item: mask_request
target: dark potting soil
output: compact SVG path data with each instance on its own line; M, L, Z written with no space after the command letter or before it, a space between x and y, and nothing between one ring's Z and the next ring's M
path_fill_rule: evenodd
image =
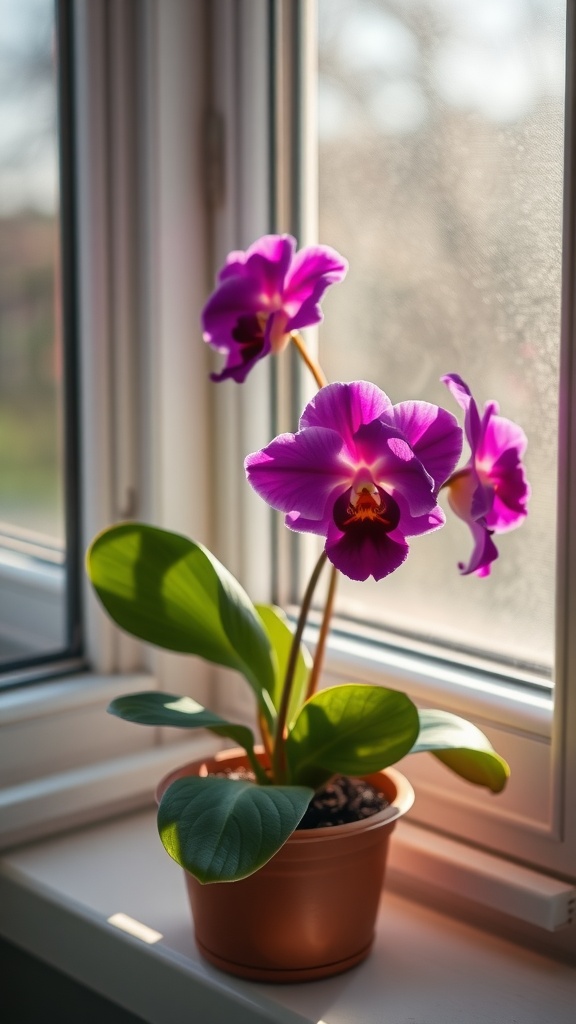
M324 786L317 790L297 828L297 830L330 827L365 819L389 806L389 802L384 795L364 779L338 775L328 781ZM254 782L254 774L249 770L241 768L219 772L215 775Z
M316 792L297 828L302 829L321 828L344 824L367 818L384 809L389 803L383 794L369 783L362 779L339 775L334 777Z

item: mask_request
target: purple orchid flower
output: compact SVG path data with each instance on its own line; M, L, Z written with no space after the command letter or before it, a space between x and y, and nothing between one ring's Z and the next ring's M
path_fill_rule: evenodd
M222 373L210 375L212 380L219 381L230 378L241 383L257 361L271 353L278 354L288 344L291 332L319 323L323 319L319 302L329 285L342 280L347 272L347 261L328 246L309 246L296 253L296 240L288 235L268 235L261 238L245 251L235 251L230 253L219 275L219 284L204 307L202 319L204 341L228 357Z
M449 502L454 512L469 525L473 536L474 548L468 564L458 563L462 574L490 575L491 563L499 556L491 535L509 531L521 525L527 514L526 505L531 492L521 460L527 445L527 439L522 429L513 422L498 415L499 408L496 402L486 402L482 417L467 385L457 374L450 374L441 378L465 413L465 433L471 449L471 456L467 465L453 475L447 484Z
M302 413L298 433L281 435L244 461L248 480L260 496L276 510L286 513L286 524L295 531L312 532L326 537L326 554L335 567L353 580L380 579L397 569L405 560L409 550L406 537L427 533L444 525L445 517L437 502L437 491L454 470L461 453L462 432L454 416L441 408L424 402L406 402L393 406L388 396L372 383L363 382L335 383L322 388Z

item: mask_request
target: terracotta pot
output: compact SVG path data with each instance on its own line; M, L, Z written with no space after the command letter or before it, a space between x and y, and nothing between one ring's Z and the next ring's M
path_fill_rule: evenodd
M385 795L391 806L365 820L327 828L296 831L276 855L259 871L239 881L203 885L185 871L186 884L195 925L196 942L202 955L218 968L247 979L274 982L299 982L335 975L360 963L370 951L383 881L389 839L398 818L412 806L414 795L411 785L397 770L389 769L365 777ZM225 767L234 768L248 764L243 750L224 751L214 758L188 764L164 777L157 789L158 800L172 782L187 775L206 775Z

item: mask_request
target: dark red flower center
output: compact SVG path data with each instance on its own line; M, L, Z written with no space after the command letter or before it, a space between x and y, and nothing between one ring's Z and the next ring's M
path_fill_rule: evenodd
M377 486L370 487L365 486L356 491L352 488L339 497L335 503L333 511L333 517L336 524L343 532L364 530L389 533L398 526L400 519L400 509L395 500L381 488Z
M245 362L255 358L263 348L264 342L265 327L266 319L256 314L246 314L240 316L232 332L232 336L242 349L242 357Z

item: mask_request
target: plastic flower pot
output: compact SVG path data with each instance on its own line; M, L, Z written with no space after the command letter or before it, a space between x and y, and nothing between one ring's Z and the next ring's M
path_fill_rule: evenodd
M275 856L257 872L239 881L201 885L191 874L184 872L194 922L196 943L202 955L218 968L246 979L273 982L300 982L336 975L360 963L369 954L374 938L376 917L384 878L389 839L399 817L411 808L415 794L408 780L399 771L391 769L365 776L389 800L389 807L361 821L326 828L297 830ZM243 750L224 751L213 758L193 762L168 774L158 786L158 800L173 781L188 775L201 775L248 766Z

